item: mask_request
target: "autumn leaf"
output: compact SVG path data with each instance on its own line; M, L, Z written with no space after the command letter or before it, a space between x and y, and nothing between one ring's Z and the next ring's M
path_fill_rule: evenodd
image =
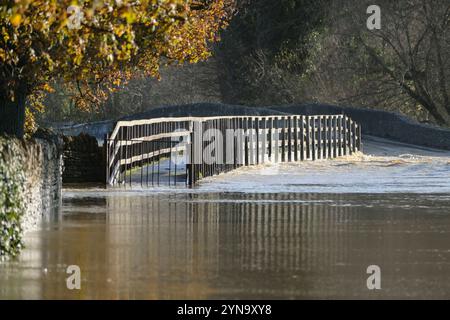
M210 56L211 42L215 41L220 30L226 25L230 16L227 8L233 4L235 0L216 0L205 6L196 6L194 0L142 1L129 0L113 1L89 0L82 1L68 0L22 0L2 2L0 6L0 31L2 38L2 46L0 50L0 63L4 68L4 78L10 81L0 81L0 98L16 99L19 88L26 87L28 98L46 90L44 85L56 80L64 82L66 88L73 96L76 104L86 110L97 109L108 97L107 92L119 85L123 85L137 74L159 78L159 66L165 63L186 61L195 62L203 60ZM68 28L68 20L79 23L81 28ZM69 6L77 6L76 10L68 11Z
M15 27L18 27L20 24L22 20L22 16L19 14L14 14L10 19L11 24Z

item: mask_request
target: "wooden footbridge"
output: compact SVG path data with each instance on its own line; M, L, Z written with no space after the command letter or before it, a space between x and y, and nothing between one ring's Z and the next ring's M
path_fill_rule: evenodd
M236 169L242 166L256 165L268 162L287 162L335 158L348 155L361 150L361 126L345 115L326 115L314 116L292 115L288 116L242 116L163 118L127 121L119 121L112 132L106 139L106 180L108 186L129 186L138 185L145 187L160 185L181 185L192 186L203 178Z

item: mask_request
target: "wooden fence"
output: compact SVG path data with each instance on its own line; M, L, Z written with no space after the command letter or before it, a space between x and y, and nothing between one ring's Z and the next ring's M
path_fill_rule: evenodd
M107 161L106 176L108 185L132 185L134 181L147 186L161 184L161 165L168 173L164 184L173 185L183 183L191 186L201 179L244 166L259 164L267 162L287 162L335 158L361 151L361 127L346 115L328 115L312 116L292 115L290 116L252 116L161 118L145 120L119 121L114 130L105 140ZM180 163L179 159L180 155L185 159Z

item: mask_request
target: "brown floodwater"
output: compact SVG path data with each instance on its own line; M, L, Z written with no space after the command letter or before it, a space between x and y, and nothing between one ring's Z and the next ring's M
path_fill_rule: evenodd
M260 193L182 192L166 193L136 192L114 193L103 191L66 191L61 209L43 222L39 230L28 233L25 237L26 247L20 256L14 260L0 263L0 299L197 299L248 298L252 299L353 298L450 298L450 194L384 193L369 194L361 193L334 194L324 193ZM68 265L78 265L81 270L81 290L68 290L66 286L66 269ZM378 265L381 269L381 290L368 290L366 284L368 265Z

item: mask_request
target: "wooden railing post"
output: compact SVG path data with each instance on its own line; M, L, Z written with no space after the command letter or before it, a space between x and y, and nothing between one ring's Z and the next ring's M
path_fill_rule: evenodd
M298 128L299 130L298 121L299 121L298 116L294 116L294 155L294 160L295 162L299 161L299 135Z
M307 116L305 117L306 121L306 159L312 159L311 150L311 126L310 124L311 120L310 116Z
M338 123L338 155L339 157L342 156L342 122L342 116L339 115L337 119Z
M352 141L353 147L353 152L356 152L357 150L357 131L356 124L353 120L352 123L352 133L353 137Z
M286 117L283 116L282 119L282 126L281 130L282 138L282 151L281 162L286 162Z
M363 151L362 148L362 134L361 125L357 125L357 139L358 143L357 146L357 150L361 152Z
M287 160L288 162L292 162L292 118L293 117L289 116L287 118L288 123L287 126L288 137L287 135L288 147L288 155Z
M273 126L273 150L273 158L275 163L279 163L280 143L279 124L279 117L275 117L274 119Z
M349 153L350 155L353 154L354 150L353 149L353 121L350 119L348 119L348 131L349 149Z
M310 118L312 118L312 129L311 127L312 135L312 160L316 160L316 117L314 116Z
M305 125L304 120L305 122L305 118L304 116L300 116L300 144L301 142L300 149L300 160L303 161L304 161L306 157L305 154L306 150L305 145Z
M237 134L242 131L236 131L240 129L241 125L241 118L235 118L232 120L233 136L233 146L234 154L233 159L233 164L232 168L237 169L240 165L241 160L238 160L240 155L242 159L242 140L240 140L240 134ZM237 151L239 146L241 146L241 150Z
M343 153L345 157L348 153L348 145L347 128L347 117L345 114L343 117L343 137L342 135L343 141Z
M104 185L108 186L110 182L110 173L109 150L109 134L106 134L104 138L103 148L103 152L105 161L105 176L106 184Z
M194 175L194 162L193 164L194 158L194 128L192 120L189 125L189 129L190 133L189 138L187 149L187 156L186 163L187 167L188 185L192 187L193 186L195 182Z
M268 153L269 161L272 162L273 162L273 117L270 117L269 120L269 132Z
M317 119L319 120L317 123L317 157L318 159L322 159L322 116L318 116Z
M266 144L267 137L266 128L266 118L264 117L260 117L262 118L258 118L259 124L259 133L258 138L260 158L259 159L259 163L263 163L265 162Z

